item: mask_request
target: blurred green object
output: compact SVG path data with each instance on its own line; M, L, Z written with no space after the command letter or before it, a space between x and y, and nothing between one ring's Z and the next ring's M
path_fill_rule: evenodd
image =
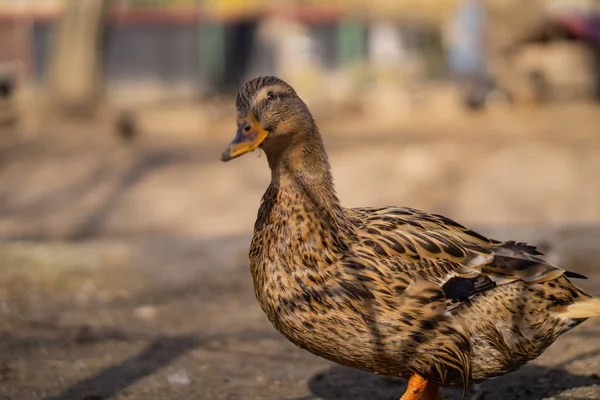
M225 67L225 31L223 23L215 20L211 21L205 21L199 24L198 28L199 58L199 67L213 84L222 80Z
M353 62L363 59L365 55L366 48L365 39L365 27L364 23L355 19L345 18L340 21L338 28L338 54L340 66L347 65Z

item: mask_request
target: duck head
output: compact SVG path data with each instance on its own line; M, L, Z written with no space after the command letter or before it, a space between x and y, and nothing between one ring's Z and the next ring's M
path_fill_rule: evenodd
M290 85L278 78L270 76L265 76L252 79L244 84L237 95L236 101L237 121L237 131L234 138L221 156L221 161L228 161L259 148L263 149L268 156L285 151L301 133L305 133L314 130L314 121L307 107Z

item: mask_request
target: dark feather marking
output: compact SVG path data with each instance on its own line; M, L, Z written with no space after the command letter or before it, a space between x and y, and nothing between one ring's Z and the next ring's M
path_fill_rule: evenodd
M413 233L413 237L414 236L416 241L426 250L431 253L432 253L436 254L441 252L442 251L440 247L430 239L427 236L415 233Z
M409 225L422 229L425 229L425 227L420 223L416 221L412 220L405 220L402 222L404 222Z
M386 243L393 250L401 254L406 252L406 248L398 241L392 237L386 236L384 239Z
M345 263L345 266L354 270L362 270L366 269L365 265L354 261L350 261Z
M409 337L409 341L416 343L418 345L424 344L427 340L427 337L423 332L419 331L413 331Z
M403 240L404 244L405 247L409 249L412 253L418 254L418 252L416 248L413 244L406 236L399 234L396 235L401 238ZM385 237L389 240L391 238L387 237Z
M372 276L362 275L357 275L356 277L359 281L364 282L371 282L375 281L375 278L371 277Z
M475 278L454 277L447 281L442 287L446 298L455 302L465 302L477 294L496 287L496 284L489 277L482 275Z
M395 227L394 225L386 224L375 224L374 226L377 228L382 230L383 231L390 231L395 229Z
M532 257L532 259L528 259L518 258L518 256L513 257L509 256L501 255L496 255L494 261L502 261L506 266L508 270L521 271L536 265L541 264L545 264L545 261L540 259L536 259Z
M444 251L452 256L459 258L465 256L465 252L459 247L450 241L448 240L443 242L442 246Z
M490 239L480 234L479 233L469 229L466 229L464 232L469 235L483 241L494 243L500 243L499 241Z
M506 241L501 247L509 248L514 251L517 252L521 252L533 255L543 255L543 253L539 252L536 247L523 242L510 241Z
M365 240L364 243L366 245L373 249L378 255L385 256L388 254L386 252L380 244L371 240Z
M368 228L367 231L369 234L374 235L381 235L381 232L377 230L372 228Z
M572 278L579 279L583 279L587 280L588 278L587 276L583 275L570 271L565 271L564 275L567 277Z
M349 282L341 282L340 285L345 291L347 295L358 300L368 299L372 300L376 299L374 295L362 285L358 286Z
M412 215L414 214L414 210L413 210L405 208L401 209L393 209L388 211L389 214L396 215Z

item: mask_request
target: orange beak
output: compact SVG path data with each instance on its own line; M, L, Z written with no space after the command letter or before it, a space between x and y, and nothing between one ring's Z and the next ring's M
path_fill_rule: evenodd
M238 122L238 129L235 138L230 143L226 150L221 154L221 161L225 162L240 156L248 152L255 150L267 137L268 133L259 123L253 113L249 113L246 118Z

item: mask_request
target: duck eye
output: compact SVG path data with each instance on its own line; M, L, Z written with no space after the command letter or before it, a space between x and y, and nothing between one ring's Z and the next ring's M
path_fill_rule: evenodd
M274 100L276 97L275 93L270 91L269 91L266 96L267 100Z

